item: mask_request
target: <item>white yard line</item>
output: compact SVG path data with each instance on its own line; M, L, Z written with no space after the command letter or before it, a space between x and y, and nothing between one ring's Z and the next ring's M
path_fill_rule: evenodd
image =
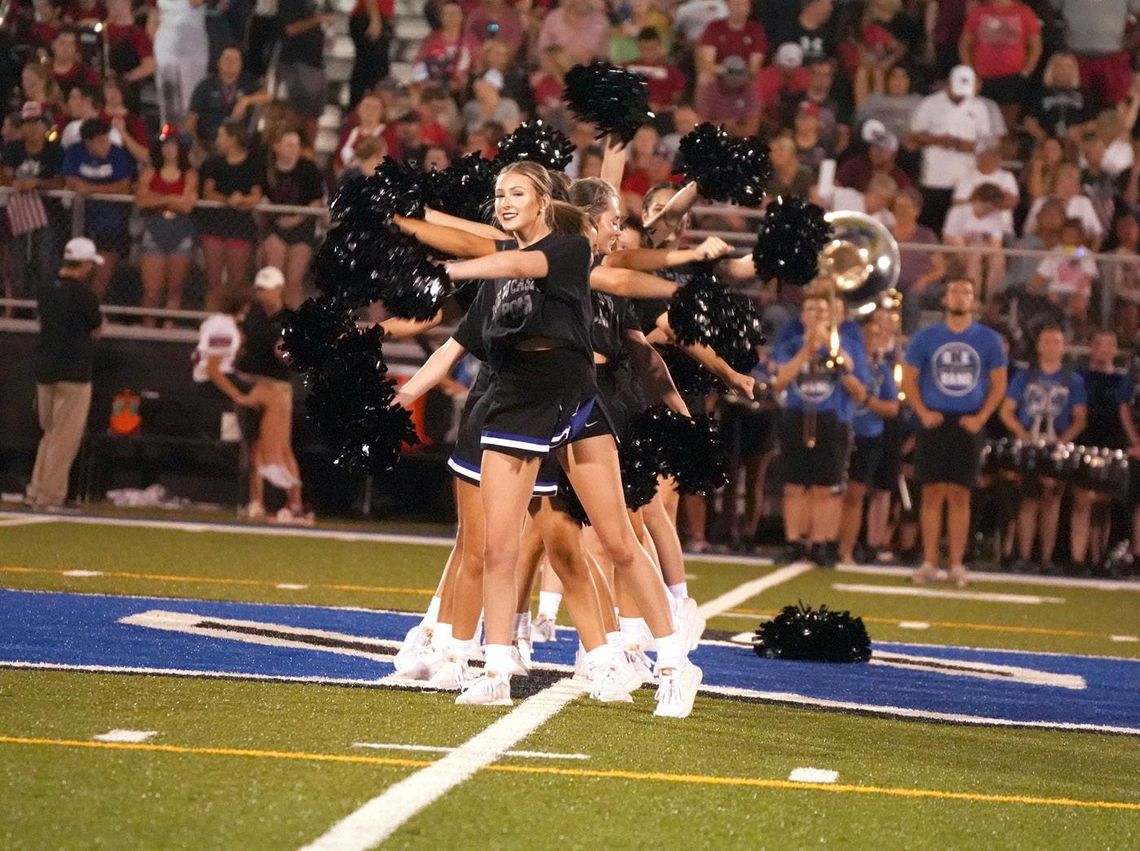
M567 677L524 701L485 730L437 761L397 783L330 828L326 833L304 848L325 851L360 851L375 847L418 813L470 778L480 769L495 762L583 693L585 689ZM811 564L795 564L748 582L700 607L701 614L707 617L716 616L763 591L813 569Z
M483 731L444 757L395 784L334 825L326 833L303 848L349 851L373 848L393 833L416 814L474 775L478 770L496 761L517 743L528 736L584 692L584 688L567 678L525 700Z
M449 753L456 751L456 747L437 746L389 743L354 742L353 747L359 748L381 750L395 750L412 752ZM522 750L504 751L503 756L520 758L541 759L557 759L588 760L590 755L581 753L557 753Z
M994 583L1035 586L1083 588L1100 590L1140 592L1140 583L1117 580L1111 580L1071 577L1055 577L976 571L971 571L970 577L973 584ZM855 565L844 567L836 567L838 573L852 573L873 576L889 576L901 578L909 578L915 568L889 565Z
M797 577L814 569L814 564L799 562L780 568L771 573L745 583L720 596L701 605L698 609L701 615L708 619L736 607L764 591Z
M788 777L788 781L810 783L820 783L829 784L837 782L839 775L837 771L825 769L821 769L809 767L799 767L792 770Z
M157 731L148 731L125 729L114 729L105 733L99 734L92 737L94 741L117 743L140 743L145 742L157 735Z
M42 523L53 522L56 518L52 516L40 515L12 514L0 515L0 527L6 528L27 525L33 525Z
M831 586L834 590L845 592L892 596L906 596L932 598L966 600L977 602L988 602L1033 605L1040 605L1045 603L1060 604L1065 602L1064 598L1043 596L948 590L929 588L918 588L901 586L836 583Z

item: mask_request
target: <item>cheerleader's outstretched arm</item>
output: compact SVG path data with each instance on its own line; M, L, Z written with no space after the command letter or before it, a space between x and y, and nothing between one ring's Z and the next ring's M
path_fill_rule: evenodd
M637 298L671 298L678 287L676 283L641 272L630 269L599 266L592 270L590 276L590 288L619 297Z
M400 231L416 238L419 242L447 254L458 257L479 257L495 253L497 249L493 238L476 235L461 229L431 222L397 215L393 217L393 222Z
M622 343L629 355L634 371L641 379L661 400L670 409L686 417L692 416L683 399L677 390L666 365L658 352L648 342L642 332L630 329L625 331Z
M438 211L431 208L425 208L425 221L431 223L465 231L473 235L492 240L502 240L511 238L508 234L491 225L485 223L472 221Z
M434 352L423 365L400 389L395 396L394 403L407 408L420 397L438 385L449 375L451 370L466 353L466 349L453 338L449 338L443 345Z

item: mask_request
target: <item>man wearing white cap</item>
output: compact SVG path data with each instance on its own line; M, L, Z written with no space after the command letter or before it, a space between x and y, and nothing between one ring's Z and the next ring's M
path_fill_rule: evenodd
M911 120L909 144L922 149L922 170L920 183L924 199L922 222L936 231L940 231L951 202L954 185L973 168L976 144L983 138L999 135L986 104L976 96L977 79L970 66L959 65L952 70L946 88L923 99Z
M70 469L80 448L90 408L92 389L93 342L100 332L102 321L98 300L91 286L95 268L104 262L90 238L75 238L65 245L63 265L55 281L41 289L38 295L40 333L34 364L39 422L44 433L38 447L31 480L27 488L26 501L35 508L59 509L66 499Z
M292 388L290 371L282 356L281 345L283 323L285 316L284 289L285 277L279 268L268 266L259 270L255 277L255 299L246 312L241 324L243 343L234 366L239 377L255 384L249 395L261 412L251 472L250 503L247 510L251 519L259 519L265 515L260 478L287 491L287 504L275 517L280 522L312 525L312 515L304 510L299 469L291 448L292 408Z

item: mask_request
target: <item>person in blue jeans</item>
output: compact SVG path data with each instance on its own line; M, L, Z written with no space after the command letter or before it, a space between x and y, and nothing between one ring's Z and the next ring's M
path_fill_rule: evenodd
M944 321L916 332L907 350L903 374L903 389L919 420L914 456L916 477L922 486L921 519L923 562L912 575L912 580L922 585L938 579L939 549L943 527L943 512L946 508L950 581L963 588L971 581L964 563L970 521L970 493L977 479L983 440L983 428L1003 399L1007 383L1007 358L998 333L974 320L975 283L968 278L960 277L949 280L943 300Z

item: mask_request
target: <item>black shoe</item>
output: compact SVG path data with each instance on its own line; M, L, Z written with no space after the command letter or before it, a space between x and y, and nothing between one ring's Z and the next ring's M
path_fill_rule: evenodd
M1064 575L1064 571L1052 560L1042 562L1041 567L1041 575L1050 576L1060 576Z
M787 563L801 562L807 560L808 553L806 543L802 541L793 541L786 546L784 553L784 562Z
M1011 572L1015 574L1028 574L1033 572L1032 567L1028 560L1022 559L1019 558L1012 562L1010 569Z
M834 568L838 560L838 544L834 542L818 543L812 544L811 551L810 560L818 566L822 568Z

